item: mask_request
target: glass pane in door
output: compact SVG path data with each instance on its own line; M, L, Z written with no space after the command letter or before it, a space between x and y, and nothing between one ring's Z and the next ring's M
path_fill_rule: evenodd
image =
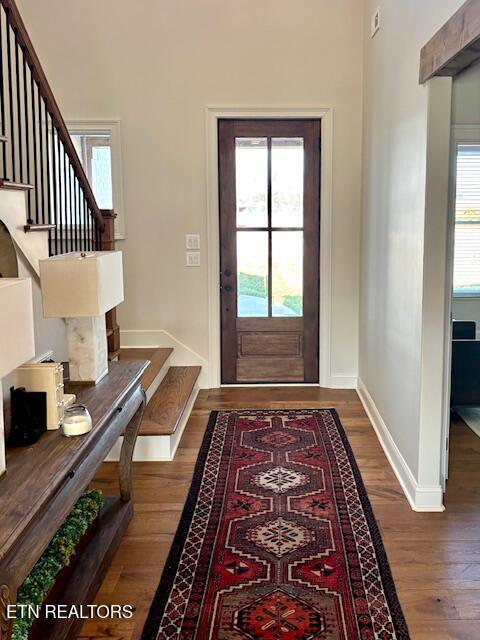
M268 231L237 231L237 317L265 317L269 316L268 291Z
M236 205L237 227L265 227L268 223L268 149L267 138L235 138Z
M271 178L272 186L272 227L303 227L304 160L304 138L272 138L271 151L272 174Z
M276 317L303 316L303 231L273 231L272 236L272 316Z

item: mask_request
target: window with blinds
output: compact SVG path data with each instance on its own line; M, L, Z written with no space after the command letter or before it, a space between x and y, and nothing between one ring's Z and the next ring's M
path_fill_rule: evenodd
M455 222L454 288L454 296L480 296L480 144L457 144L457 151Z

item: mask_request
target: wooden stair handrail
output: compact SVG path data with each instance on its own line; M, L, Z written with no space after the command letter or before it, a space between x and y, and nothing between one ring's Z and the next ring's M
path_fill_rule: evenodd
M99 228L103 231L104 227L104 220L83 167L76 151L54 95L35 50L17 6L14 0L0 0L0 3L9 14L10 24L17 36L19 44L22 48L23 52L32 74L37 83L38 89L46 105L54 126L67 154L93 215Z

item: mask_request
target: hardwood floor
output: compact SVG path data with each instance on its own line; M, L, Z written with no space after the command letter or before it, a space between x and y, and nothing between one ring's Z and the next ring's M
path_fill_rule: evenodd
M353 449L381 530L402 606L410 629L412 640L478 640L480 636L480 439L459 419L453 420L451 438L451 468L446 499L446 512L442 514L418 514L411 510L386 459L355 391L288 387L284 388L230 388L201 390L174 461L169 463L134 463L135 515L97 597L97 603L132 604L137 608L132 620L116 621L87 621L82 631L81 640L108 638L116 640L138 640L172 540L188 490L198 449L211 410L229 408L336 407ZM107 494L116 492L114 463L104 464L95 482Z

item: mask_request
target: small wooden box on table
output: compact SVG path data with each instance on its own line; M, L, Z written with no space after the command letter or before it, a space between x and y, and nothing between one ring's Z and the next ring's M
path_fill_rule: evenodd
M119 467L119 497L106 498L95 535L86 547L64 590L60 604L73 605L88 604L92 602L133 513L131 467L133 451L145 406L145 393L141 386L141 377L148 365L149 361L124 361L110 363L108 375L96 386L67 385L67 392L77 394L77 402L88 406L94 426L90 433L76 438L66 438L60 430L47 432L32 446L9 451L7 455L7 474L0 479L0 640L9 640L13 620L7 620L7 606L15 603L18 589L33 567L80 496L92 480L98 468L120 436L124 436ZM39 623L45 626L43 637L53 640L73 639L81 627L83 621L74 619L47 619Z

